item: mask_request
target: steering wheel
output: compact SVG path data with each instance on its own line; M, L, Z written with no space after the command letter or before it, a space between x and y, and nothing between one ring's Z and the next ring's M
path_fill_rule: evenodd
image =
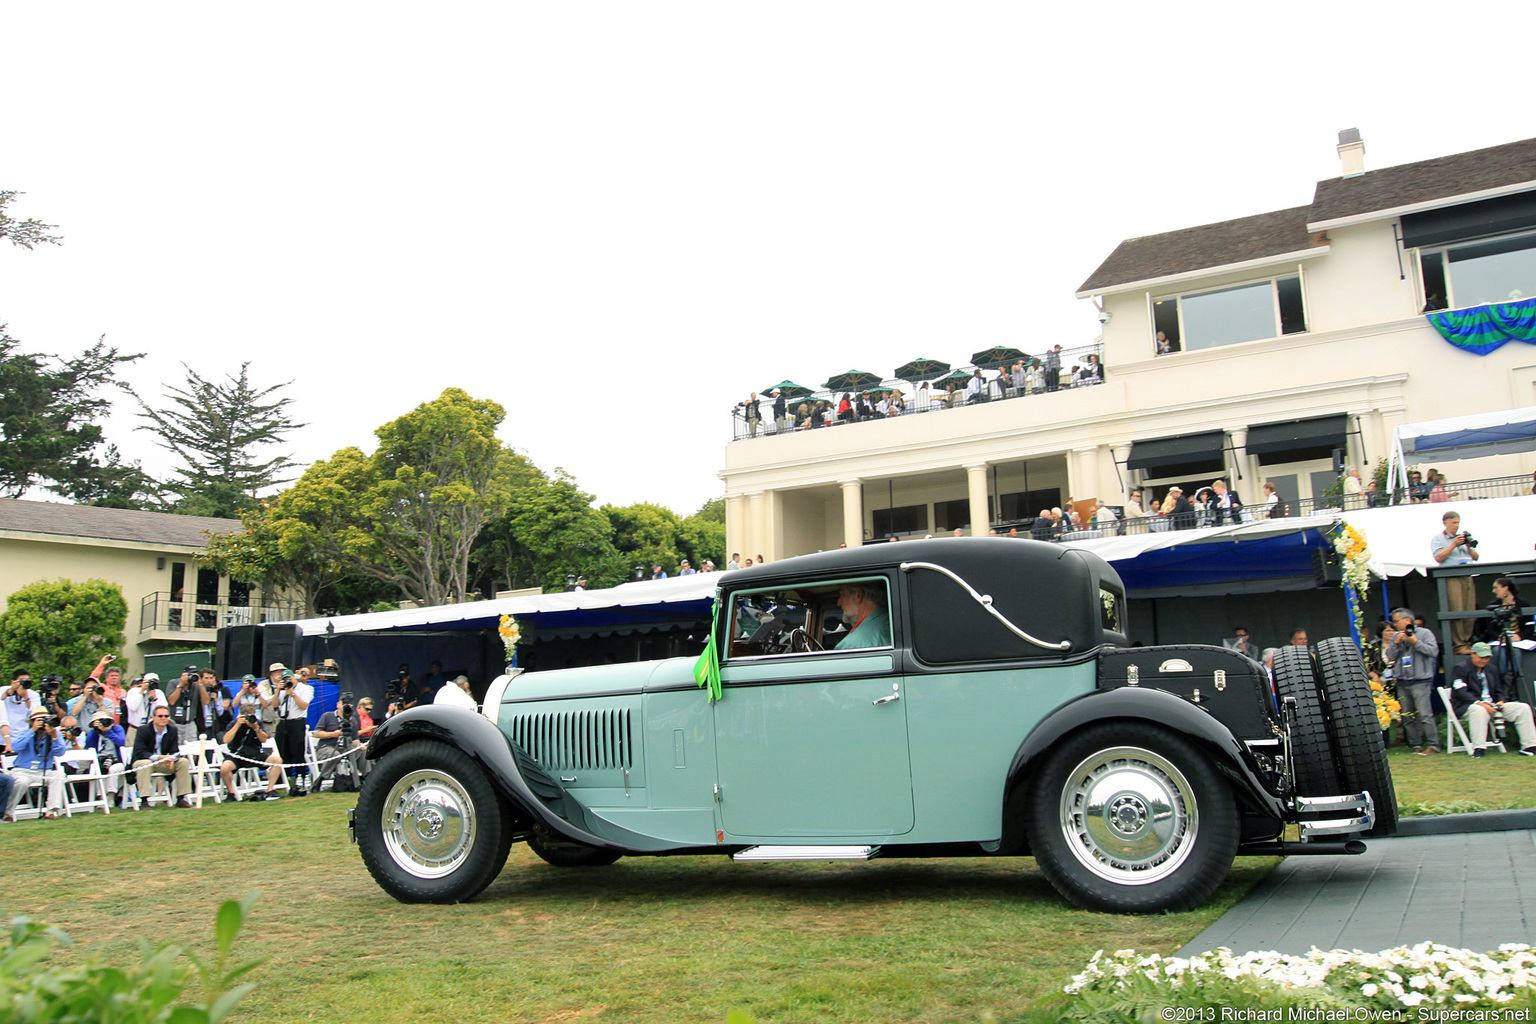
M824 648L802 627L796 627L791 631L789 639L792 653L820 652Z

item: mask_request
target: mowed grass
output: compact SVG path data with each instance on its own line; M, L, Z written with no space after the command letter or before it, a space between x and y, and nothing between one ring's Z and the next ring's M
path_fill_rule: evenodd
M720 1022L732 1008L769 1022L976 1022L989 1011L1001 1022L1029 1020L1032 1005L1058 997L1062 985L1100 948L1172 952L1209 925L1274 867L1273 858L1239 858L1223 889L1198 912L1137 917L1094 914L1071 907L1054 892L1029 858L739 864L722 857L627 858L606 869L556 869L517 845L502 876L474 902L452 907L397 904L376 886L344 832L350 795L323 794L295 800L0 825L0 848L11 875L0 910L64 927L77 945L54 955L126 964L137 956L138 942L178 941L208 951L215 908L222 899L260 892L236 952L266 961L255 977L258 987L231 1019L238 1022L339 1021L553 1022L598 1021L602 1024Z
M1398 743L1387 749L1399 807L1412 814L1536 807L1536 758L1525 757L1513 752L1487 754L1481 759L1464 754L1414 755L1410 748ZM1443 745L1445 732L1443 715L1438 734Z

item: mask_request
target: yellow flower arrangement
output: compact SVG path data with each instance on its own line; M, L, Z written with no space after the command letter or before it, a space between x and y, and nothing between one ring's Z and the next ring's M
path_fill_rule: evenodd
M509 614L503 614L500 618L498 629L506 654L508 663L515 663L516 648L520 642L521 636L520 628L515 618Z
M1374 702L1376 715L1382 729L1388 729L1393 721L1401 720L1401 704L1387 688L1384 684L1376 680L1371 680L1369 684Z

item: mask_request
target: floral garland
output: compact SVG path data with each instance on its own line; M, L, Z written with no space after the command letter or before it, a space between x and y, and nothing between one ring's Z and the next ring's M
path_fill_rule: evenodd
M1340 522L1332 537L1332 544L1341 561L1341 574L1343 582L1351 589L1349 607L1357 635L1363 638L1365 634L1363 600L1369 595L1374 575L1369 565L1370 553L1364 532L1355 526Z
M1256 983L1302 1003L1328 1003L1393 1011L1422 1006L1448 1006L1462 1010L1493 1009L1518 999L1529 1000L1536 986L1536 949L1527 944L1504 944L1490 954L1425 942L1376 953L1314 949L1304 957L1259 951L1235 956L1227 947L1189 958L1143 955L1127 948L1106 956L1102 949L1065 988L1065 992L1093 1003L1112 998L1127 1020L1138 1006L1179 1005ZM1088 1005L1065 1016L1084 1018L1093 1015ZM1347 1019L1366 1019L1357 1011Z
M511 614L503 614L500 618L498 629L504 648L507 664L516 665L516 650L521 638L521 631L516 619Z
M1372 679L1369 684L1374 704L1375 712L1382 729L1388 729L1392 722L1401 720L1401 704L1382 682Z

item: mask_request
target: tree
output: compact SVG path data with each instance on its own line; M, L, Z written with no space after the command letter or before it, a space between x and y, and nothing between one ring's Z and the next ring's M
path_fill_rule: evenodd
M6 213L5 209L20 192L0 190L0 238L6 238L14 245L29 249L39 244L60 244L62 239L58 236L47 233L57 225L46 224L34 219L17 220Z
M245 528L243 533L211 534L207 545L198 557L216 571L242 583L259 583L267 593L296 593L301 595L306 617L317 617L320 591L342 579L346 571L335 559L316 551L307 531L299 528L288 514L280 496L273 502L265 504L259 509L242 511L239 516Z
M148 482L136 465L124 466L112 447L102 454L103 434L95 418L102 405L95 397L100 389L113 382L118 365L136 360L140 355L123 355L105 344L104 338L75 358L60 361L55 357L24 353L0 324L0 496L19 497L36 485L86 502L109 494L117 496L116 504L132 507Z
M707 558L723 569L725 563L725 502L723 497L708 501L695 513L679 522L676 534L681 552L691 560L693 566L698 569Z
M287 433L303 425L290 419L286 410L292 399L273 396L292 381L260 388L250 381L248 361L222 382L210 381L187 366L185 387L167 386L171 404L166 409L153 409L139 394L131 391L147 424L140 427L153 433L159 445L177 455L185 465L175 468L175 479L164 483L165 490L178 496L176 511L186 514L229 518L256 508L259 493L291 479L281 476L296 465L285 453L262 461L256 450L281 443Z
M481 578L489 577L495 590L538 585L547 590L563 590L566 575L585 575L593 588L621 583L626 575L612 542L612 526L607 516L592 507L593 497L579 489L573 477L557 467L553 478L539 476L514 489L505 513L485 529L477 543L474 560Z
M678 560L678 536L679 518L670 509L651 503L637 503L627 506L605 506L601 509L609 518L612 525L616 548L626 557L628 566L639 564L644 568L647 578L652 565L659 562L669 574L676 571Z
M315 554L335 560L342 568L398 587L407 597L429 606L464 600L468 590L470 553L483 528L506 509L515 488L539 475L537 469L494 437L505 414L501 406L450 387L436 399L375 430L381 445L371 457L355 448L342 449L330 458L313 464L280 499L282 530Z
M40 581L24 587L9 596L6 611L0 614L0 663L11 669L23 668L36 675L52 673L75 677L98 662L103 655L121 651L128 609L119 585L99 579L78 582L66 580Z

